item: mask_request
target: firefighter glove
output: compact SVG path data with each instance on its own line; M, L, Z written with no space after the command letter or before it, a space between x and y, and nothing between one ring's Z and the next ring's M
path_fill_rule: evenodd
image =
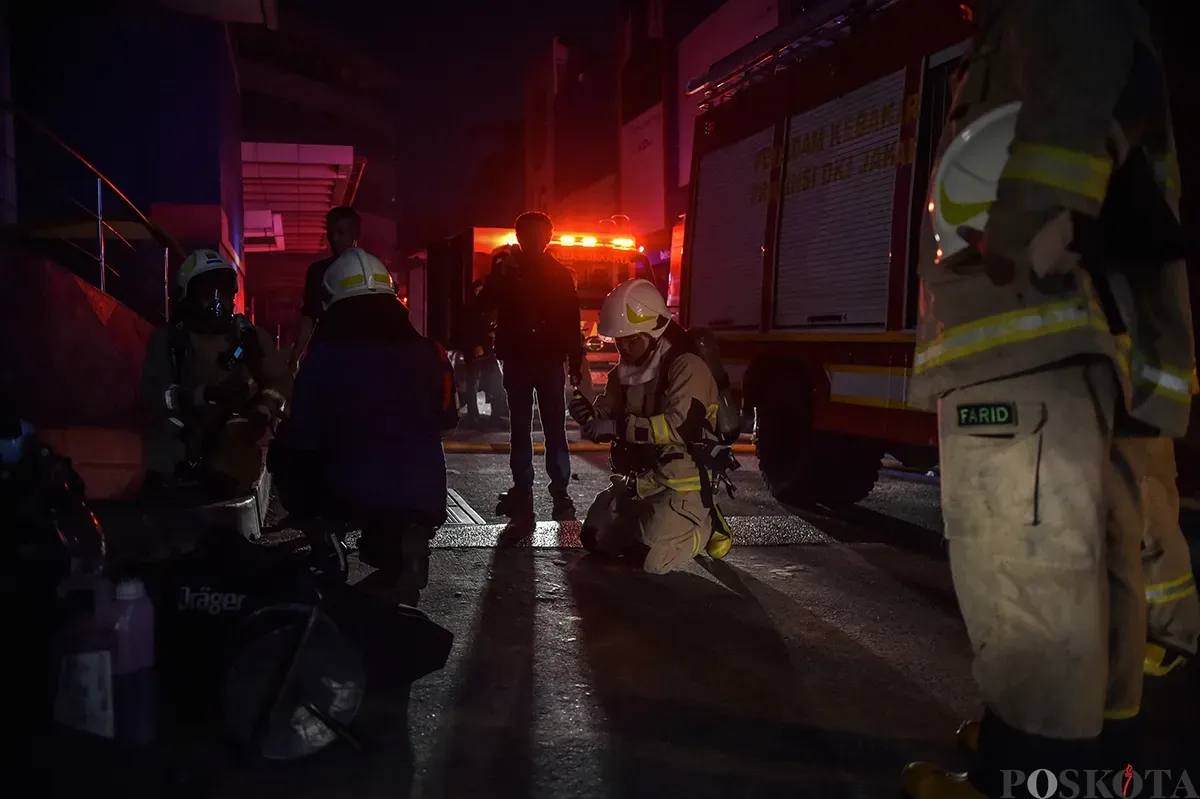
M603 443L610 442L616 439L617 435L616 422L610 419L593 419L584 425L581 432L584 437L596 443Z
M592 403L587 400L581 393L576 392L568 406L568 411L572 419L580 425L585 425L595 417Z

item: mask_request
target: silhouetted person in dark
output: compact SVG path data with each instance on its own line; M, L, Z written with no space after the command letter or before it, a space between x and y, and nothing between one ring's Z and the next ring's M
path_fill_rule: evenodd
M494 423L499 415L496 403L493 374L496 370L494 354L494 322L492 312L479 300L483 289L483 281L474 281L465 311L465 321L461 346L463 357L463 368L466 387L463 396L464 420L468 425L479 427L483 426L483 419L479 409L478 392L483 391L492 407L490 421Z
M326 217L326 236L331 252L330 256L315 262L307 268L301 314L289 363L290 369L294 375L301 358L312 342L316 326L322 314L324 300L322 281L326 270L344 251L357 246L361 233L361 221L357 212L349 206L339 206L330 210Z
M583 358L578 298L572 274L545 251L553 236L553 224L544 213L530 212L521 215L514 224L519 246L513 248L511 257L497 261L480 297L485 304L497 310L495 353L502 363L511 423L511 445L510 462L514 484L511 490L501 495L497 513L514 518L531 518L534 475L532 432L533 401L536 394L545 440L545 461L550 480L549 488L554 504L553 517L557 520L574 519L574 506L568 493L571 470L565 425L564 363L568 368L573 385L581 382Z
M379 571L370 585L384 595L414 606L428 579L429 543L445 519L446 469L441 438L458 424L458 407L451 368L443 348L417 333L382 261L354 247L330 265L325 276L324 330L298 373L289 416L272 448L272 464L281 501L313 545L315 570L344 579L347 565L340 535L347 529L362 529L358 547L360 560Z

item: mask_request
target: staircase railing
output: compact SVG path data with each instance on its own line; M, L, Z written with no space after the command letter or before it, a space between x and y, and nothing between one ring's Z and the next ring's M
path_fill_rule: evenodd
M16 196L4 198L15 212L15 237L23 248L43 254L154 324L161 324L169 316L169 279L173 269L187 256L180 244L161 226L154 222L90 161L55 134L45 123L10 103L0 101L0 106L15 122L13 151L3 153L13 176L8 187Z

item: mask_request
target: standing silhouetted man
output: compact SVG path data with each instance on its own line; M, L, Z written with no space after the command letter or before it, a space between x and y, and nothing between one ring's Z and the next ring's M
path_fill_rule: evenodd
M500 496L497 513L514 518L527 518L533 515L532 497L534 477L532 431L533 404L535 393L545 436L545 458L555 521L574 518L574 506L568 492L571 471L565 424L564 362L568 367L573 385L581 381L583 359L579 304L572 274L545 251L554 233L550 217L540 212L527 212L519 217L514 225L518 243L510 257L497 262L480 298L497 310L495 352L501 362L511 421L511 465L514 487Z
M289 363L289 367L294 375L301 358L310 345L326 299L324 295L323 280L326 269L343 253L349 249L357 246L361 233L361 221L357 212L349 206L339 206L330 210L326 217L326 237L330 247L331 255L312 264L307 268L301 314Z

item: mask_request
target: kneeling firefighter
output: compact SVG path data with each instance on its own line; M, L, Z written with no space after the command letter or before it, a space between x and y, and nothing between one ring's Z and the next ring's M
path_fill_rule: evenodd
M712 342L693 336L671 320L665 301L652 283L637 278L621 284L606 299L600 311L599 336L616 342L621 359L602 394L591 404L577 391L568 409L581 426L584 437L597 442L611 442L610 465L615 473L612 486L599 494L588 511L581 534L585 549L619 555L644 553L645 571L662 574L684 565L703 551L722 559L732 546L732 534L719 508L716 489L723 483L733 495L727 474L738 467L729 444L737 437L740 420L718 387L718 376L725 377Z
M233 302L238 290L238 269L215 250L199 250L188 256L177 273L175 305L170 323L150 336L142 377L143 402L148 410L144 444L148 489L199 485L221 497L250 494L261 474L264 460L263 438L284 407L291 383L285 361L266 332L253 326L243 315L234 313Z
M317 571L345 576L345 555L340 536L349 530L362 529L358 550L361 560L379 571L367 579L387 597L414 606L428 580L429 542L445 519L447 477L441 437L456 426L459 410L451 366L442 347L416 331L382 261L357 247L344 253L326 269L320 335L298 372L290 415L272 446L271 465L282 503L313 544Z

